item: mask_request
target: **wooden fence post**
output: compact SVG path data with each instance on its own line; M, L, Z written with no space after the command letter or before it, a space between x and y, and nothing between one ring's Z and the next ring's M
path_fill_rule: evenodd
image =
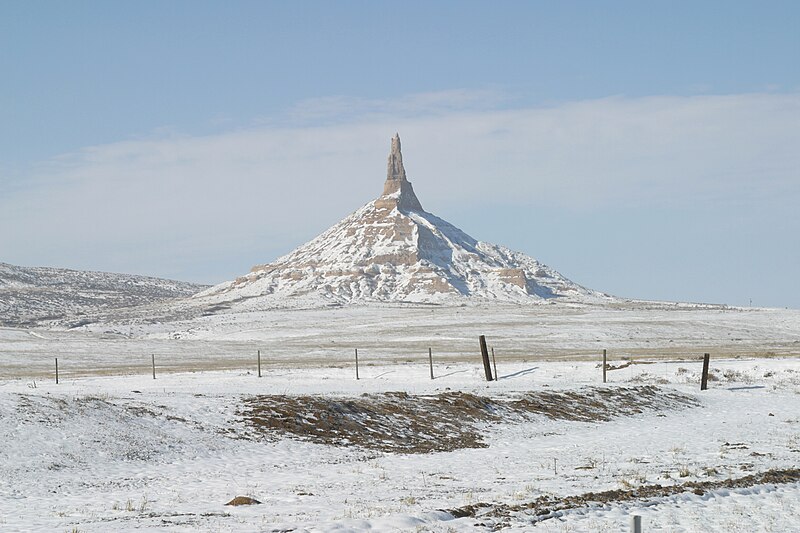
M355 365L356 375L356 379L359 380L359 375L358 356L358 351L356 347L355 352Z
M152 354L152 376L154 380L156 379L155 362L154 358L154 354Z
M603 381L604 385L607 381L607 351L605 348L603 351L603 367L602 371Z
M59 384L59 377L58 362L58 358L55 358L55 383L58 384Z
M495 356L494 349L492 346L491 350L492 362L493 362L494 376L495 380L499 380L499 377L496 366L496 361Z
M431 380L434 380L434 373L432 361L432 350L429 346L429 360L430 372L430 376Z
M701 381L701 390L707 390L707 386L709 369L710 354L705 352L703 360L703 365Z
M261 370L261 363L260 350L257 351L258 369L258 377L260 378L262 377Z
M480 335L479 340L482 358L485 372L485 376L487 381L492 381L493 379L492 374L486 342L484 335Z

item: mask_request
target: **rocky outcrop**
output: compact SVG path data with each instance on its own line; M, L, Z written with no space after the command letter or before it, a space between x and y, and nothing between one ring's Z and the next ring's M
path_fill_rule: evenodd
M400 135L396 133L392 139L387 168L387 178L384 184L383 194L375 201L375 206L381 209L396 209L420 212L424 211L414 192L412 185L406 178L406 174L402 158Z
M388 158L387 179L384 190L384 194L387 194L386 186L399 181L406 181L406 174L403 163L402 156L401 143L399 133L396 133L394 137L391 139L390 152Z
M476 240L449 223L425 211L416 196L404 168L399 135L392 137L383 194L309 242L271 263L254 267L250 273L231 282L219 285L197 296L217 301L247 300L252 307L281 307L300 300L305 305L387 302L462 303L465 299L511 301L525 303L564 300L581 302L609 298L574 283L527 255Z

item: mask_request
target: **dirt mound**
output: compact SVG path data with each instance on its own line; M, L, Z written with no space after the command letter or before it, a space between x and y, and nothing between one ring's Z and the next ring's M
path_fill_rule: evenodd
M461 392L449 392L436 395L412 396L402 392L368 395L355 398L337 398L314 396L256 396L245 399L238 413L246 423L248 437L289 435L325 444L354 445L373 450L401 453L425 453L486 446L478 429L478 424L524 421L536 416L577 421L606 421L618 416L629 416L648 410L652 411L689 407L697 404L691 397L652 386L613 388L585 388L573 391L536 391L513 397L492 398Z
M224 505L229 506L256 505L261 504L261 502L255 499L245 496L237 496Z

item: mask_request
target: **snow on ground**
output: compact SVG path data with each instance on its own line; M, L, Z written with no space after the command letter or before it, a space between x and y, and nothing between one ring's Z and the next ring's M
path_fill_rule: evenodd
M644 516L645 531L800 531L800 485L796 481L727 488L725 480L796 468L800 454L800 311L635 303L620 307L565 306L413 307L395 305L212 315L189 321L90 324L74 330L0 329L0 531L94 532L117 531L488 531L498 527L519 531L626 531L630 513ZM624 391L632 387L655 387L667 408L620 409L616 417L573 419L539 413L455 418L464 447L445 446L428 453L396 453L402 446L333 445L313 436L255 427L247 407L261 402L284 418L291 402L327 402L345 411L356 404L387 402L410 406L459 394L472 394L489 409L533 395L549 395L560 410L579 409L580 403L562 400L570 393L606 405L614 398L603 391ZM560 501L592 492L637 490L688 483L719 483L699 494L687 491L647 498L635 496L563 508L543 519L525 507L538 501ZM477 352L477 336L482 333L496 350L499 382L486 383ZM354 410L347 422L363 431L400 431L390 425L369 424L370 417ZM699 392L700 355L712 353L710 391ZM257 498L262 505L234 508L223 504L240 494ZM315 413L300 407L293 425L278 423L278 428L314 423ZM609 349L609 384L601 384L601 349ZM401 408L396 418L411 428L416 420ZM433 350L435 381L429 377L428 346ZM359 349L360 379L355 381L354 348ZM261 350L263 378L257 376L256 351ZM54 360L59 357L60 383L54 384ZM684 395L692 405L667 399L669 395ZM376 439L398 442L398 435L375 435ZM156 358L157 380L151 377L151 355ZM458 518L467 507L475 513Z
M486 383L475 361L437 361L433 381L424 362L363 365L357 382L351 365L267 368L259 379L253 369L148 375L66 377L61 383L29 377L0 380L0 531L421 531L488 531L500 522L488 516L455 518L446 511L480 503L512 505L528 503L544 496L557 497L641 486L737 478L774 469L794 469L800 458L800 362L795 358L712 359L713 377L708 391L698 391L699 360L646 360L609 372L609 384L602 386L597 361L498 361L499 382ZM531 391L591 391L646 385L690 397L699 405L585 422L536 416L528 420L498 421L477 426L488 447L403 455L350 446L333 446L287 436L246 438L248 425L240 412L245 398L267 394L344 398L403 390L412 398L459 391L506 401ZM629 514L642 514L646 531L800 531L800 483L717 490L569 509L544 522L524 512L511 513L504 525L515 531L626 531ZM263 505L230 508L223 504L239 494L257 498Z
M17 330L0 328L0 375L8 377L50 376L57 356L64 375L139 373L148 369L153 354L162 370L188 371L254 368L256 351L262 350L262 363L276 368L349 364L356 347L365 362L380 363L426 360L429 346L438 360L459 361L474 360L478 336L484 334L500 358L521 361L560 358L594 358L606 348L613 357L695 357L709 351L714 357L800 355L800 310L727 308L639 302L620 307L566 306L513 306L507 305L452 307L394 305L219 314L179 322L120 324L94 324L71 330Z

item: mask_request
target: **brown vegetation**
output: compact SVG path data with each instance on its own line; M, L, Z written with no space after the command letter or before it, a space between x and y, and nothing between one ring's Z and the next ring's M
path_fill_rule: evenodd
M400 453L426 453L468 448L485 447L479 425L490 423L525 421L537 416L574 421L606 421L618 416L630 416L649 410L653 411L689 407L697 404L691 397L653 386L615 388L587 387L572 391L535 391L513 397L491 398L463 392L447 392L435 395L413 396L400 392L366 395L356 398L343 398L312 396L263 395L245 398L238 412L247 426L244 435L251 438L289 435L319 443L334 445L353 445L373 450Z
M715 481L690 481L677 485L668 486L654 485L645 485L629 490L615 490L562 497L550 496L542 496L531 502L517 505L478 503L447 511L455 517L477 517L496 520L492 529L498 530L508 526L510 515L517 513L524 513L531 516L531 522L537 522L556 517L562 511L598 505L669 496L687 492L702 495L713 490L743 488L764 484L775 484L794 483L800 481L800 469L790 469L780 470L774 469L762 473L745 476L740 478Z

